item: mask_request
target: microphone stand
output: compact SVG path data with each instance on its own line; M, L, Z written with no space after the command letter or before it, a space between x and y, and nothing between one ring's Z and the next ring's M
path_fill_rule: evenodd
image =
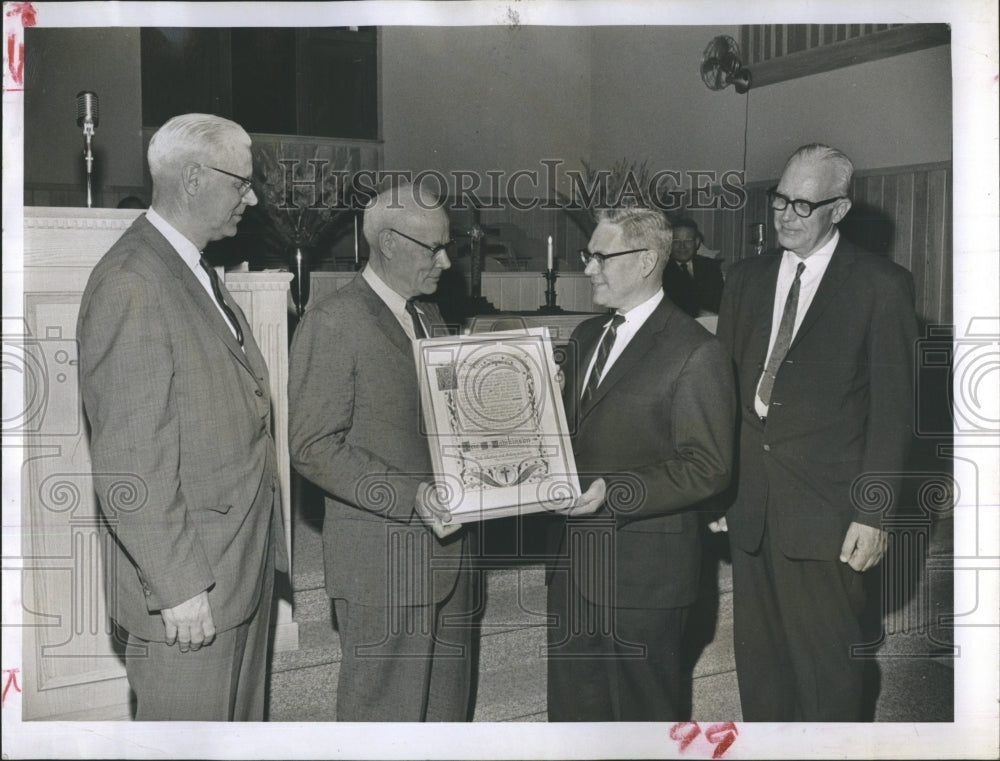
M93 163L92 140L94 133L94 124L88 121L84 123L83 131L85 146L84 155L86 166L87 208L92 208L92 171Z

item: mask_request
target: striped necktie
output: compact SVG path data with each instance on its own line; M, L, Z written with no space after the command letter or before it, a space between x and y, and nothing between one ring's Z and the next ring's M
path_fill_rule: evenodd
M592 399L602 379L602 375L610 352L615 340L619 326L625 321L625 316L616 313L610 325L605 331L597 350L594 364L581 398L582 403L587 403Z
M410 316L412 320L414 333L416 339L420 339L427 338L427 334L424 328L418 312L412 300L407 300L405 306L405 310Z
M757 395L765 406L769 406L776 375L789 350L792 341L797 311L801 276L805 268L805 263L800 262L797 267L796 274L789 290L774 346L758 387Z
M242 348L244 344L244 339L242 330L234 312L224 299L220 281L217 273L204 256L200 257L200 264L208 275L214 296L223 313L234 329L236 338Z

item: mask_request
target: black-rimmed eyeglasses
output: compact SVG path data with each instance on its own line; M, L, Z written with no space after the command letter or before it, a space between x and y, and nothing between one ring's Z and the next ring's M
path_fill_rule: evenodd
M622 256L647 250L648 249L635 249L613 253L591 252L582 248L579 252L581 260L585 266L589 265L592 260L597 260L599 266L603 266L606 260L616 257Z
M433 258L442 253L447 255L449 250L454 245L454 239L449 239L448 241L434 245L429 245L402 232L394 228L389 228L389 230L414 243L415 243L430 252Z
M838 196L815 202L802 199L791 199L784 195L777 192L777 185L767 190L767 196L770 208L776 211L783 211L790 205L797 216L804 218L808 218L816 209L843 199L847 199L847 196Z
M237 190L241 196L245 195L251 188L252 184L252 178L244 177L228 171L209 165L203 165L205 167L238 180L242 183Z

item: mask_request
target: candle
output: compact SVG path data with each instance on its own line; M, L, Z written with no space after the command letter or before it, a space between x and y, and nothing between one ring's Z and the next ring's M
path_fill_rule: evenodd
M553 256L553 239L551 235L547 239L547 267L548 271L552 271L554 269Z
M358 234L357 215L355 214L353 218L354 228L354 242L355 264L359 263L359 243Z

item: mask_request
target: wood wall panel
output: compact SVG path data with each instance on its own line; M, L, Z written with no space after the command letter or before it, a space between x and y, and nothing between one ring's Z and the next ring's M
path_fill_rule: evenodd
M922 321L932 324L950 324L952 318L953 256L953 206L952 202L953 176L950 162L933 164L860 171L854 175L851 192L854 207L844 224L845 234L862 247L887 256L910 271L914 279L917 312ZM747 200L743 209L732 211L692 212L693 216L705 232L706 246L720 250L727 265L751 255L748 232L749 224L756 222L766 222L769 246L774 245L775 234L766 203L766 190L777 182L772 179L747 185Z

